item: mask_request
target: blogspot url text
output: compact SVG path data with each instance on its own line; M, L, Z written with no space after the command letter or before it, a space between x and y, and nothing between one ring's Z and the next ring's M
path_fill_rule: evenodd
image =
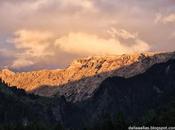
M153 126L148 127L146 126L139 126L141 127L134 126L130 126L129 125L128 130L175 130L175 127L171 127L163 126L165 127Z

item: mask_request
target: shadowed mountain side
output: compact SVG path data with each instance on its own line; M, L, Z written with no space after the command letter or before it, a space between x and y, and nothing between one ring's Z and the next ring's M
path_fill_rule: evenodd
M22 123L22 125L30 123L34 121L39 122L47 126L50 126L47 124L61 123L64 127L78 129L82 130L84 127L89 128L97 124L102 125L105 120L105 116L111 117L114 122L116 118L119 113L123 113L124 117L123 119L129 122L130 126L139 123L139 125L144 125L144 122L150 122L154 125L164 125L166 126L171 125L175 125L174 114L175 116L175 107L170 106L166 104L168 104L175 101L175 60L170 60L165 63L161 63L154 65L144 73L129 78L117 77L109 77L102 82L93 92L91 96L85 100L81 100L78 102L67 102L64 96L60 96L50 97L42 97L25 93L24 90L9 87L3 83L0 82L0 96L1 100L0 105L0 125L4 123L8 124L11 123ZM160 111L166 112L165 110L172 114L168 114L168 116L165 114L161 115ZM147 113L151 112L151 116ZM149 115L149 118L144 117ZM164 106L169 106L165 108L164 110Z
M82 101L91 97L94 93L96 89L98 89L103 80L107 79L106 78L115 76L126 77L128 78L138 74L143 73L149 68L156 63L162 62L166 62L169 59L173 59L174 57L174 55L166 59L160 60L160 54L156 55L152 56L154 57L147 57L141 58L136 62L133 63L127 66L124 66L118 69L107 72L101 73L90 77L86 77L76 81L70 82L64 85L58 86L54 86L44 85L32 91L32 93L38 94L41 95L51 95L51 94L55 96L65 96L68 101L75 102Z
M133 69L127 69L128 67L133 68L131 67L136 67L134 66L139 64L135 63L129 66L125 66L122 68L112 71L95 75L95 76L90 77L86 77L76 81L73 81L63 85L57 86L43 85L30 92L31 93L33 93L37 95L50 95L55 94L53 95L54 97L65 96L68 101L73 102L82 101L92 96L95 91L100 85L102 81L97 79L101 78L102 76L105 81L105 78L111 77L111 74L117 71L120 75L120 72L130 73L129 71ZM87 83L88 85L88 86L86 85ZM117 73L116 74L117 76ZM95 84L97 85L94 85Z
M56 94L58 89L61 94L62 92L61 87L65 87L65 91L77 91L74 93L80 93L88 88L90 93L92 93L94 89L98 87L102 81L108 77L117 76L126 77L130 77L144 72L154 64L159 63L165 62L173 57L174 57L174 53L136 53L130 55L108 56L97 56L79 59L73 61L71 65L67 68L63 70L45 70L30 72L16 73L6 70L1 71L0 76L9 86L16 86L25 90L28 92L34 92L42 96L52 96ZM46 87L50 85L52 87ZM72 90L76 88L78 90ZM80 99L75 99L78 100Z
M111 77L106 79L98 88L94 93L92 97L84 101L79 102L75 103L78 108L82 110L81 116L89 120L83 120L88 124L92 124L98 120L103 118L104 114L109 114L113 119L119 112L123 113L127 120L135 121L140 122L144 120L144 116L150 111L155 112L150 116L157 121L162 120L155 117L161 113L156 113L156 109L160 107L165 106L169 103L175 100L175 60L171 60L166 63L159 64L155 65L148 70L144 73L127 79L120 77ZM163 122L163 124L156 124L159 125L165 125L169 121L167 117ZM171 125L175 124L172 120ZM154 126L155 124L159 122L155 122Z
M24 90L15 88L16 87L8 87L4 82L3 84L0 80L0 100L1 98L0 105L0 126L5 125L9 126L14 124L20 124L24 126L29 125L33 123L41 123L45 125L63 123L65 122L63 118L64 117L64 112L67 113L67 109L70 108L63 97L53 98L42 97L32 94L27 94Z

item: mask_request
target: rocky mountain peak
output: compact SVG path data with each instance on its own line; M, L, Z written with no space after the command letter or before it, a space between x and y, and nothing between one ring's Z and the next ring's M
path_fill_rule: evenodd
M71 68L74 67L83 67L87 66L87 68L90 67L90 68L95 66L95 65L99 64L103 65L101 64L106 63L108 62L111 63L116 61L119 60L122 62L126 61L127 60L128 62L132 62L138 60L142 55L146 57L148 55L143 54L145 53L141 54L135 54L135 53L131 55L124 54L122 55L117 55L101 56L95 56L84 58L77 59L72 62L69 67Z
M94 91L101 83L104 80L108 77L117 76L126 77L130 77L144 72L153 65L157 63L165 62L174 57L174 53L156 53L146 52L148 53L143 53L125 54L121 55L103 56L94 56L85 58L77 59L72 62L69 67L61 70L44 70L28 72L16 73L12 72L9 70L4 70L0 71L0 77L7 83L11 86L16 86L19 88L25 89L26 91L31 92L44 96L52 96L59 93L64 95L63 90L66 92L67 96L71 97L70 94L75 93L77 97L75 100L79 100L81 98L87 97L91 95Z
M8 77L14 75L15 73L8 69L4 69L0 71L0 77Z

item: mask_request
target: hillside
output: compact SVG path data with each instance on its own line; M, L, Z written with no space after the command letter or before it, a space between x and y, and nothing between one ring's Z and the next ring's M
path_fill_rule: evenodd
M120 127L127 129L127 127L132 125L135 126L149 125L158 126L175 126L174 114L175 116L175 95L174 97L175 89L175 60L171 60L167 62L155 65L142 74L137 75L130 78L116 77L111 77L106 79L102 83L94 93L91 97L85 100L74 103L74 107L78 110L78 114L74 115L79 123L78 127L86 126L87 127L96 125L99 126L98 129L103 129L104 126L106 129L120 129ZM77 127L75 122L69 122L71 127ZM118 127L116 128L117 122L115 121L119 121Z
M37 123L37 124L41 123L47 125L51 125L49 124L55 125L62 122L61 115L62 117L61 110L57 109L57 119L55 116L52 111L52 108L54 111L54 107L55 107L59 106L61 109L61 105L63 108L65 103L64 99L60 98L54 99L49 99L44 97L40 97L32 94L27 94L24 90L15 88L16 87L10 88L4 83L3 84L0 80L0 100L1 98L0 107L0 128L1 130L3 125L8 126L7 128L13 126L13 127L19 124L19 125L26 126L31 125Z
M175 98L174 94L175 90L175 60L171 60L167 62L155 65L149 69L144 73L130 78L116 77L111 77L106 79L95 92L93 96L89 99L85 101L80 103L81 108L83 109L86 116L91 119L90 121L91 123L104 114L107 113L112 117L115 118L116 114L122 112L125 118L134 122L145 121L145 116L152 111L152 115L149 115L151 119L149 119L153 125L162 125L166 123L170 125L175 125L175 120L170 116L174 116L172 115L168 115L171 111L174 115L175 109L173 104L173 109L169 107L171 103L174 104ZM166 117L162 117L163 119L160 118L161 116L159 112L164 108L164 114L167 113Z
M66 97L58 95L54 97L42 97L31 94L27 94L24 90L18 89L14 87L9 87L5 83L0 82L0 96L1 100L0 105L0 127L5 124L12 124L12 126L18 124L26 128L34 123L39 123L39 127L44 126L48 129L50 129L50 125L55 126L62 124L66 128L82 129L84 128L104 130L109 129L114 130L118 129L120 130L127 129L128 126L133 125L152 125L156 125L171 126L175 125L174 119L175 111L175 107L174 103L175 99L174 92L175 94L175 60L171 59L164 63L155 64L147 70L141 74L128 78L115 76L109 77L102 82L94 91L92 95L88 98L83 99L78 102L71 101L69 102L65 100L69 97ZM72 93L72 95L76 95L76 93Z

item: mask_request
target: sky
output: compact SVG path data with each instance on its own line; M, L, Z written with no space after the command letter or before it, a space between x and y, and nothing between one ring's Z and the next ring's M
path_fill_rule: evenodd
M72 60L77 58L96 55L116 55L128 53L151 51L175 51L175 0L0 0L0 62L1 60L0 68L8 68L19 71L26 71L44 69L59 69L64 68L70 64Z

